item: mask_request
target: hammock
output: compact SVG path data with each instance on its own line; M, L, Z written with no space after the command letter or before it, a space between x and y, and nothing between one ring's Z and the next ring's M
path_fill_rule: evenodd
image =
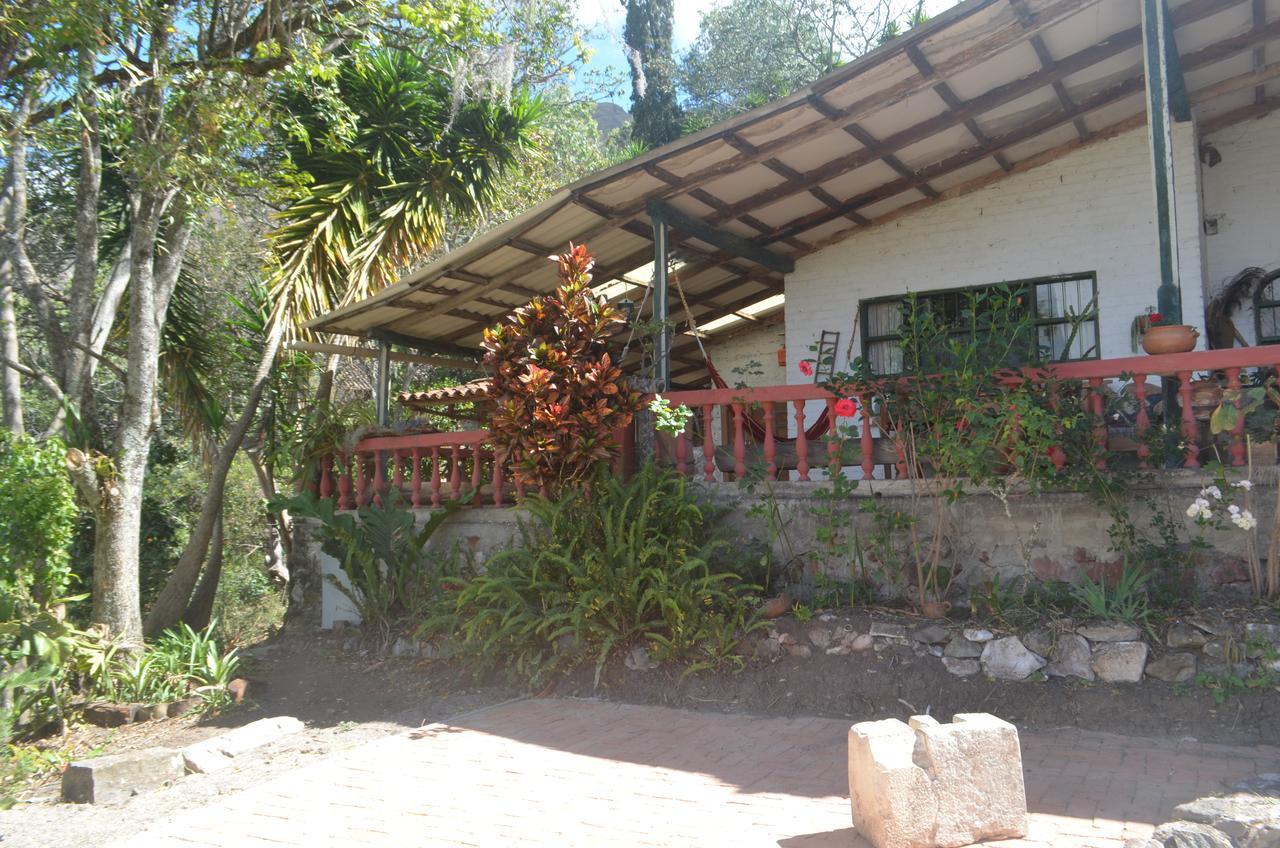
M703 344L677 274L672 274L671 278L675 283L686 315L686 319L701 353L709 376L714 386L719 389L731 388L715 367ZM805 441L817 440L824 436L830 428L829 408L824 406L818 418L804 430ZM766 435L766 426L744 410L743 419L746 429L756 443L763 443ZM787 443L796 441L796 437L781 436L775 433L773 437L775 441Z

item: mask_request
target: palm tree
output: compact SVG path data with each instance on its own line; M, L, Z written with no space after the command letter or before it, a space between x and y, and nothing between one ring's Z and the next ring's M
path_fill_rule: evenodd
M457 103L448 74L403 50L376 49L350 56L327 92L299 87L283 93L279 104L288 115L286 153L305 186L279 216L281 225L270 237L278 267L270 282L271 311L261 357L242 412L228 432L210 472L209 487L189 543L145 620L146 634L154 635L177 622L187 608L218 523L227 473L253 421L283 337L314 316L377 291L439 246L448 215L471 215L490 199L505 169L534 141L533 129L543 109L541 102L523 91L512 92L508 103L492 98Z

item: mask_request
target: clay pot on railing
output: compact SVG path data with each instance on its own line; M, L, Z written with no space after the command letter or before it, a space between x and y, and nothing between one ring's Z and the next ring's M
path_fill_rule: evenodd
M1194 349L1199 336L1199 331L1189 325L1160 325L1147 328L1142 337L1142 347L1149 354L1154 355L1189 352Z

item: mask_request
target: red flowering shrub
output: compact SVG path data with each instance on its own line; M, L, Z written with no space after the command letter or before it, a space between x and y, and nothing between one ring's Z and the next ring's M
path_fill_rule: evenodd
M496 450L505 454L516 480L526 486L554 491L566 486L586 482L617 449L613 432L629 424L641 404L641 395L629 385L611 348L611 336L626 322L617 310L597 298L589 288L594 260L583 245L573 246L558 258L561 286L552 294L534 299L497 326L484 331L484 365L491 372L495 407L491 430Z

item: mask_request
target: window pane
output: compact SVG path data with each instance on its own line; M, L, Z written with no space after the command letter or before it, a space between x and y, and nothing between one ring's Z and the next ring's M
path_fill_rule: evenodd
M1082 279L1066 280L1041 283L1036 286L1037 316L1042 319L1053 318L1065 318L1069 315L1080 315L1088 308L1092 299L1092 279Z
M1087 321L1080 324L1075 336L1071 341L1070 350L1066 349L1072 326L1066 323L1043 325L1038 328L1038 342L1043 356L1056 361L1085 358L1094 355L1096 344L1096 328L1093 321Z
M1259 307L1259 320L1260 342L1276 339L1280 334L1280 307Z
M902 304L900 300L867 304L867 332L868 338L891 336L896 336L902 323Z
M902 372L902 353L897 341L881 341L870 343L867 348L868 360L874 374L897 374Z

